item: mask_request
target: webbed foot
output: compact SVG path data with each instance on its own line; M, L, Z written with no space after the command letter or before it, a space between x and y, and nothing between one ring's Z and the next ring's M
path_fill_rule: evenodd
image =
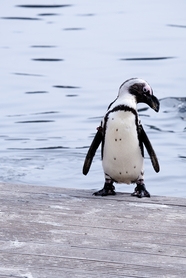
M150 193L146 190L145 185L146 184L137 184L137 187L136 185L134 192L130 195L133 196L140 198L145 197L150 197Z
M97 196L101 196L114 195L116 194L114 185L111 183L107 183L105 182L103 189L102 189L98 191L93 193L93 195Z

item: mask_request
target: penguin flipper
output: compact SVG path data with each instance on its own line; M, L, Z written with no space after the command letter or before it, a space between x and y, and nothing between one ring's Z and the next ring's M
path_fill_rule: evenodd
M144 130L142 125L139 126L140 130L140 137L146 148L151 160L153 167L156 172L159 172L160 170L160 168L158 160L155 152L147 135Z
M98 149L99 146L102 141L103 136L102 133L102 127L99 127L97 132L90 146L85 159L82 172L83 172L84 176L85 174L86 176L89 171L92 161L97 149Z

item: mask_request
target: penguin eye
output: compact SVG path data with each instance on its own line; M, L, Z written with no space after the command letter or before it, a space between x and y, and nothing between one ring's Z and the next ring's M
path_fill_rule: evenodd
M148 89L145 87L143 87L143 92L146 93L147 93Z

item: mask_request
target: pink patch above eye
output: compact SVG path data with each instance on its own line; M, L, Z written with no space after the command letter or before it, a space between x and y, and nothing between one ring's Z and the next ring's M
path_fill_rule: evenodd
M144 92L149 92L150 95L152 95L152 90L150 86L146 85L143 89Z

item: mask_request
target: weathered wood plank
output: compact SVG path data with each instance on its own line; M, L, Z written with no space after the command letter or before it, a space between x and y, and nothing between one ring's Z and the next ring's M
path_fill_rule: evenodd
M104 198L92 196L92 191L20 185L0 184L0 277L70 277L170 277L185 277L186 267L186 199L153 196L150 198L138 199L124 193Z

